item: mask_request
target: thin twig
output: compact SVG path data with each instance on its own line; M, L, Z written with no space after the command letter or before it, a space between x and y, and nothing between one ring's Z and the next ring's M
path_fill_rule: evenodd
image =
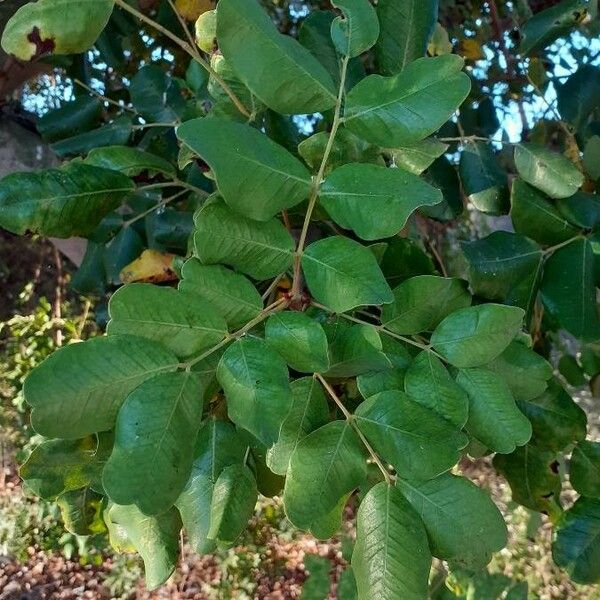
M312 182L310 195L307 209L304 221L294 257L294 273L291 294L293 298L298 297L300 290L300 270L302 255L304 250L310 222L318 197L319 191L338 128L340 124L342 103L344 95L345 86L349 57L345 56L342 61L340 84L335 106L332 127L318 172Z
M115 3L120 7L148 25L152 27L167 37L181 48L205 69L219 84L232 101L236 107L245 117L250 118L251 114L242 103L238 97L223 79L211 66L208 62L204 60L190 44L172 32L144 14L128 4L125 0L115 0Z
M430 345L423 343L411 338L393 332L387 329L382 325L373 324L344 313L337 313L328 307L313 300L311 302L312 306L333 314L352 322L363 325L368 325L375 328L378 331L386 335L429 352L433 354L441 360L446 361L446 359L438 353L432 349Z
M324 387L341 411L347 421L353 428L356 432L370 455L372 460L378 467L382 473L387 484L392 486L393 482L393 479L391 475L356 423L354 417L346 408L331 386L320 373L315 373L314 375Z
M106 96L95 90L83 82L78 79L73 79L73 82L81 87L87 91L91 94L97 97L103 101L108 103L122 110L130 112L133 114L137 115L137 111L134 109L118 102Z
M180 365L189 371L193 365L201 361L231 342L243 336L255 326L260 323L273 313L285 309L290 301L286 298L281 298L272 304L263 309L256 317L247 323L243 327L236 331L227 335L219 342L198 356Z
M180 13L172 0L168 0L169 5L175 14L181 26L185 33L189 43L195 54L200 55L197 49L195 41L190 32L186 22Z
M122 226L123 228L128 227L134 223L144 218L151 213L165 206L189 192L186 188L173 195L162 200L153 206L128 220L123 222Z

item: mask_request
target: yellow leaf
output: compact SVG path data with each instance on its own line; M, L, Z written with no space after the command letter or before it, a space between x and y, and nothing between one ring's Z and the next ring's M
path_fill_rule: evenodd
M474 38L470 38L466 39L461 39L459 46L459 52L464 58L472 60L480 60L485 58L480 42Z
M453 48L448 33L444 27L438 22L428 46L428 52L430 56L437 56L451 53Z
M144 282L158 283L172 281L179 279L173 267L173 261L176 256L172 254L159 252L155 250L145 250L141 256L125 267L120 271L120 278L123 283Z
M217 22L217 17L216 10L211 10L203 13L197 20L195 26L195 37L196 43L200 49L207 53L211 53L215 48L216 44Z
M189 21L196 21L204 12L215 9L215 4L214 0L175 0L175 6L182 17Z

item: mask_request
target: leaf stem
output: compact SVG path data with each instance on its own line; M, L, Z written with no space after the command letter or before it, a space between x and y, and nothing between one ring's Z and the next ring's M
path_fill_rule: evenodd
M393 485L393 481L391 475L360 429L356 424L354 417L346 408L331 386L320 373L315 373L314 375L324 387L341 411L348 422L356 432L370 455L372 460L378 467L382 473L387 484L389 485Z
M131 113L137 115L137 111L133 108L112 99L95 90L80 80L75 78L73 82L81 87L87 91L87 92L101 100L110 104L120 109Z
M179 365L189 371L193 365L206 358L229 343L243 336L254 327L265 319L271 314L284 309L289 303L288 298L281 298L265 308L253 319L247 323L241 328L234 332L226 335L222 340L198 356L186 362Z
M545 256L553 253L557 250L566 246L579 239L583 239L586 237L582 235L577 235L566 240L562 242L542 250L543 255Z
M128 4L125 0L115 0L115 4L131 14L143 22L152 27L170 39L181 48L207 71L219 84L232 101L236 107L245 117L250 118L251 114L230 87L224 80L198 52L187 42L172 32L144 14Z
M204 190L193 185L178 179L174 179L174 180L141 186L137 188L137 191L146 191L156 189L160 189L170 187L181 187L193 192L203 197L208 197L209 193Z
M312 300L311 303L314 307L339 316L345 319L358 324L367 325L373 327L382 333L411 345L432 353L441 360L447 362L445 358L432 349L431 345L420 342L410 337L403 336L395 333L387 329L382 325L373 324L344 313L337 313L326 306Z
M294 261L294 268L293 281L291 293L292 298L296 298L299 294L300 290L300 269L302 256L306 242L310 222L318 197L321 184L323 180L324 174L336 135L341 122L341 110L344 94L349 57L345 56L342 60L340 82L334 113L331 130L318 171L312 182L308 205L301 232L295 254Z
M139 214L126 221L124 221L122 226L123 228L127 227L141 219L145 217L149 214L163 207L177 199L187 193L188 193L188 189L183 189L173 195L162 200L153 206Z

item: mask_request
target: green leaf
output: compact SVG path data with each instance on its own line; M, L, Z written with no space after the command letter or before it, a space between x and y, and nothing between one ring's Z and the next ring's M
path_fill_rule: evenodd
M403 70L410 63L426 54L427 46L436 25L438 14L438 0L405 0L401 2L394 0L380 0L377 5L377 14L379 18L381 29L381 33L375 49L378 66L383 74L392 75Z
M185 487L176 502L190 544L197 553L202 554L213 551L215 546L213 541L207 539L210 526L211 510L210 512L214 486L219 476L225 467L236 464L243 464L247 446L240 434L230 423L216 420L213 416L202 424L197 439L194 453L195 457L190 477Z
M121 408L117 419L114 449L103 471L103 485L109 497L118 504L136 504L144 514L155 515L165 511L173 505L187 482L193 461L193 450L201 419L203 406L201 378L198 374L187 372L177 372L157 375L143 383L127 397Z
M490 561L492 554L501 550L507 544L507 528L502 515L490 497L488 492L478 487L466 478L449 474L445 474L426 482L418 483L399 479L397 485L424 522L433 555L462 567L472 569L482 568Z
M577 233L577 229L571 225L549 201L544 195L520 179L516 179L513 183L511 198L512 205L510 215L516 232L532 239L543 245L554 245L574 237Z
M441 361L430 352L424 351L416 356L406 373L404 390L413 400L435 412L460 429L466 424L468 416L468 399L464 390L454 381Z
M569 385L576 387L581 387L587 384L587 380L583 369L579 364L575 356L568 354L564 354L560 359L558 363L558 370L559 372Z
M519 50L521 54L529 54L545 48L558 38L565 36L578 24L587 18L589 4L588 0L564 0L557 4L536 14L525 22L521 29L521 39Z
M291 382L292 398L292 405L288 414L282 424L277 442L269 449L266 458L268 467L274 472L281 475L286 474L291 456L297 447L301 439L328 422L329 418L329 408L322 387L314 377L305 377Z
M111 298L109 304L110 321L107 327L108 335L123 334L135 334L159 342L180 357L187 357L215 345L223 339L227 332L227 326L223 318L212 305L201 298L172 288L141 283L122 286Z
M376 42L379 36L379 22L375 10L368 0L333 0L332 5L344 14L335 18L331 25L331 37L338 52L344 56L355 57L370 49Z
M253 514L257 499L258 491L255 477L246 465L234 464L224 468L214 485L211 507L211 518L208 539L215 540L220 544L229 545L233 544L242 533Z
M528 442L532 434L532 427L529 421L518 409L509 388L502 378L491 370L480 368L460 369L457 378L457 383L466 391L469 398L469 416L466 428L469 433L491 450L504 454L512 453L517 446L522 446Z
M262 280L277 276L288 269L292 263L292 255L295 245L294 240L281 222L276 219L264 222L254 221L235 212L219 201L205 205L199 212L195 220L194 244L197 256L203 264L224 263L258 280Z
M361 305L378 305L392 302L393 298L391 290L386 282L374 256L367 248L349 238L335 236L314 242L306 248L302 258L302 266L308 287L316 300L326 305L335 312L344 312Z
M457 427L440 416L432 410L415 401L401 391L387 391L372 396L360 405L355 412L355 418L358 426L374 448L385 460L391 464L402 477L421 480L430 479L448 470L458 461L461 449L467 445L468 439Z
M96 148L90 151L84 162L90 165L96 166L118 171L129 177L134 177L146 172L151 176L158 174L167 175L165 176L175 178L175 169L173 165L166 160L160 157L135 147L121 146L108 146L101 148Z
M600 201L596 194L582 192L579 192L568 198L556 200L556 207L560 213L565 218L571 223L577 227L584 229L597 229L600 224Z
M462 72L463 60L454 54L432 58L421 58L410 63L400 74L387 78L376 75L370 75L354 86L347 96L344 117L345 127L366 140L384 147L390 147L410 145L423 139L434 132L446 122L467 96L470 89L470 79Z
M386 279L390 285L397 285L408 278L424 274L434 274L436 271L431 259L415 241L407 238L394 237L389 241L381 262L381 269Z
M572 580L581 584L596 584L600 579L600 500L584 497L580 497L565 515L556 532L552 550L554 561L568 572Z
M204 118L189 120L177 128L177 137L207 162L215 175L219 192L230 207L249 218L266 221L282 210L293 207L308 197L311 183L310 173L298 159L258 130L247 125L216 118Z
M227 401L228 415L235 424L247 430L268 446L272 445L277 439L281 425L287 416L291 406L291 391L288 378L288 369L280 356L261 339L248 337L240 339L230 346L222 356L217 371L217 377L224 390Z
M65 529L72 534L79 536L86 536L103 533L106 529L102 520L102 515L103 497L88 488L70 491L57 498L56 504L60 510Z
M356 382L360 394L366 399L381 392L394 390L401 391L404 389L405 370L391 368L386 370L361 374L357 377Z
M331 36L331 25L335 18L334 12L330 10L314 10L307 15L302 21L298 29L298 40L318 61L324 67L335 84L339 86L340 76L340 71L339 58ZM356 61L350 61L349 66L349 72L351 65Z
M537 446L547 448L556 452L562 450L568 445L574 442L583 440L586 436L587 424L586 414L573 400L560 384L556 378L552 378L548 383L547 388L544 393L537 397L526 401L517 398L517 404L519 408L532 424L533 438Z
M349 131L342 128L337 133L332 143L324 174L326 176L335 169L347 163L374 163L385 167L385 162L381 154L381 149L363 140ZM297 147L298 153L315 173L319 170L330 136L330 132L320 131L302 141Z
M546 262L544 269L544 277L541 289L541 296L545 309L558 323L560 327L565 329L579 339L594 341L600 334L600 327L596 302L596 295L594 275L594 256L591 243L582 237L555 251Z
M507 304L518 306L530 313L534 306L541 274L543 254L540 247L534 242L520 235L497 230L485 238L468 243L463 244L462 248L469 265L469 281L474 293L486 299L500 301Z
M116 118L111 122L104 125L96 129L78 134L59 141L52 144L51 148L54 153L60 157L71 156L85 154L95 148L106 146L120 145L127 144L132 133L132 122L130 117L122 115Z
M270 316L266 323L265 330L265 342L281 355L291 368L297 371L310 373L327 371L329 367L327 340L325 332L320 324L303 313L289 311L285 311Z
M390 237L398 233L405 225L411 214L421 206L439 204L443 199L441 192L410 172L397 168L388 168L371 164L352 163L344 165L333 171L321 186L320 197L321 203L336 223L342 227L353 230L361 239L372 240Z
M444 319L436 328L431 338L431 343L435 350L453 365L460 368L484 365L501 354L521 329L524 312L521 308L489 303L457 310Z
M38 172L11 173L0 181L0 226L14 233L20 234L31 233L64 238L91 234L103 217L120 205L124 198L132 192L134 188L132 181L120 173L79 163L68 163L60 169L49 169Z
M352 566L355 576L360 600L375 598L379 600L422 600L428 596L428 581L431 564L431 558L424 526L418 515L401 493L399 489L382 482L371 488L361 503L357 517L357 539L352 558Z
M470 306L471 298L463 281L456 278L447 278L429 275L421 275L406 280L393 290L394 302L389 305L383 307L381 318L383 325L391 331L400 334L416 334L421 332L434 330L441 321L451 313L458 309Z
M554 452L538 448L533 444L528 444L507 455L497 454L494 458L493 465L506 479L510 485L513 501L532 510L550 515L554 519L562 510L560 505L561 481L558 470L558 463Z
M445 201L438 205L431 207L424 207L420 210L424 215L442 222L452 220L461 215L464 211L463 196L460 185L460 182L457 170L447 157L443 155L433 162L427 172L427 179L442 191Z
M330 583L330 572L332 567L332 563L330 559L319 555L307 554L304 559L305 568L308 572L308 576L303 585L300 600L324 600L329 597Z
M178 365L178 359L168 350L156 342L133 336L117 336L113 337L96 337L85 342L64 346L50 356L31 372L25 381L24 388L25 398L32 408L32 426L40 435L70 439L80 438L89 434L113 428L121 404L129 394L144 381L154 375L174 370Z
M587 497L600 498L600 443L582 440L575 447L572 454L570 464L570 481L574 489L580 494Z
M448 148L448 144L443 143L434 138L427 138L414 145L389 149L388 151L392 158L394 163L399 167L414 174L419 175L424 171L431 166L432 163L446 152Z
M334 106L336 98L334 83L322 64L294 39L280 34L268 16L255 0L223 0L217 7L217 37L220 50L244 84L266 105L277 112L287 114L303 114L326 110Z
M508 386L513 396L517 400L527 401L537 397L543 393L547 386L547 382L552 376L553 372L552 365L538 354L518 341L513 341L505 350L486 367L498 374Z
M339 528L344 505L340 503L341 499L361 485L366 478L367 468L364 449L355 431L347 421L333 421L314 431L300 441L292 454L285 483L283 499L286 514L292 523L301 529L312 530L319 522L335 510L335 518Z
M597 65L585 64L579 64L576 72L569 76L565 83L556 87L558 109L563 119L572 124L577 131L583 131L587 124L589 117L600 105L600 69Z
M353 324L341 319L337 319L331 323L324 324L329 344L330 367L326 374L327 377L337 377L342 378L351 377L373 371L387 370L391 365L390 359L382 352L382 344L379 334L374 326L368 325Z
M2 37L1 44L6 53L13 54L20 59L26 61L49 52L56 54L75 54L84 52L91 47L107 24L113 10L114 0L40 0L22 5L7 22Z
M45 141L52 142L85 132L93 128L102 115L102 105L98 98L93 96L83 95L63 104L60 108L50 110L39 118L36 124L36 128Z
M113 504L108 511L108 520L122 529L144 561L146 586L148 590L153 590L164 584L174 571L178 560L181 521L176 510L172 509L160 515L153 517L145 516L135 505L123 506Z
M26 484L27 488L37 495L45 499L52 499L66 492L77 490L98 482L102 469L107 458L107 448L92 435L84 438L75 440L47 440L36 446L26 461L19 469L19 474Z
M191 258L184 263L181 274L182 278L177 288L187 294L197 296L212 304L224 318L230 328L235 328L243 325L255 318L263 308L263 303L260 295L252 283L244 276L219 265L202 265L198 259Z
M107 283L114 285L121 285L121 271L141 255L145 247L142 239L140 235L134 227L122 227L111 241L105 246L103 256L104 269L106 273Z
M595 135L590 137L585 146L583 157L583 164L587 173L592 179L596 180L600 179L600 135Z
M489 144L481 142L468 142L464 147L460 155L460 164L459 168L461 181L466 195L477 210L494 215L506 214L510 207L508 195L508 180L506 172L498 164L496 157Z
M135 109L148 121L162 123L175 123L179 121L185 110L186 104L181 92L179 85L162 67L156 64L148 64L137 71L131 80L129 91L132 103Z
M516 145L514 154L515 164L519 174L526 182L545 193L552 198L564 198L573 195L583 183L584 179L583 175L572 162L563 155L550 151L546 147L530 143Z

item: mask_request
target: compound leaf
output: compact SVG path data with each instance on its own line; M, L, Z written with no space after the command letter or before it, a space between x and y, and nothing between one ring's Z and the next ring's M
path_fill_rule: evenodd
M370 75L354 86L347 96L344 117L345 126L354 133L368 141L387 148L413 144L433 133L445 123L468 95L471 85L468 76L462 72L463 59L455 55L446 55L434 58L420 58L411 63L399 74L388 78L377 75ZM429 100L435 96L435 103Z
M385 460L392 464L400 476L410 479L426 480L436 476L450 469L459 459L461 449L467 445L468 439L457 427L428 408L413 400L401 391L386 391L372 396L360 405L355 412L355 418L358 426L374 448Z
M441 192L414 174L399 168L388 168L374 164L350 163L335 169L326 179L321 188L320 197L321 203L336 223L342 227L353 230L361 239L372 240L390 237L399 232L405 225L411 214L421 206L439 204L443 199Z
M187 357L216 344L223 339L227 332L227 327L223 318L212 305L201 298L175 289L148 284L141 283L124 285L111 298L109 304L110 321L106 331L111 335L120 334L134 334L157 341L174 352L177 356Z
M255 221L235 212L222 202L213 202L204 206L196 216L195 223L194 244L197 256L203 264L223 263L256 279L262 280L279 275L291 266L294 241L282 223L276 219L264 222Z
M313 243L306 248L302 258L302 267L310 291L317 300L336 312L344 312L361 305L378 305L392 302L393 298L392 293L380 270L375 257L369 249L350 239L339 236L334 236Z
M80 438L92 433L108 430L113 427L121 404L129 394L144 381L157 374L175 370L180 362L168 349L153 341L134 336L96 337L85 342L64 346L49 357L30 373L24 384L24 397L32 408L32 425L37 432L48 437L59 437L69 439Z
M127 397L121 408L117 419L114 449L103 471L103 485L110 498L118 504L136 504L145 515L156 515L169 509L174 504L188 479L192 465L194 445L200 424L203 406L201 377L195 373L182 371L157 375L142 384Z
M228 415L235 424L247 430L267 446L272 445L278 438L280 427L287 416L291 406L291 393L287 366L279 355L261 339L248 337L239 339L226 350L221 359L217 371L217 377L224 390L227 401Z
M361 503L357 517L357 538L352 557L352 567L355 575L359 600L374 598L381 600L422 600L428 596L428 581L431 564L431 554L428 546L426 530L419 516L398 488L390 486L383 482L371 488Z
M367 474L365 451L355 431L348 422L334 421L323 426L301 439L291 456L285 484L283 497L286 513L291 522L301 529L312 530L335 510L335 520L339 528L343 507L340 500L359 486L365 481Z
M309 196L310 174L304 165L284 148L273 141L259 130L247 125L212 117L187 121L177 128L177 137L207 162L213 171L220 194L231 208L248 218L266 221L281 211L294 206Z
M464 568L478 569L483 567L490 561L492 554L504 548L507 542L507 528L502 515L486 491L478 487L468 479L450 474L445 474L426 482L416 482L399 479L397 485L424 522L433 555Z
M219 48L241 81L266 105L277 112L287 114L304 114L327 110L335 105L336 96L333 79L319 61L293 38L280 34L256 0L225 0L219 3L217 11L217 36Z
M469 416L466 427L469 433L488 448L499 453L508 454L514 451L517 446L522 446L528 442L532 434L532 427L530 422L518 409L508 387L501 377L488 369L478 368L460 369L456 382L466 391L469 398Z
M22 172L9 174L0 181L0 226L14 233L21 234L32 233L63 238L75 236L85 236L91 234L103 217L120 205L124 198L134 190L134 183L123 174L99 167L78 163L67 163L64 167L36 172Z
M448 278L429 275L421 275L406 280L393 290L394 302L383 307L381 320L384 326L391 331L400 334L415 334L435 329L440 322L451 313L458 309L470 306L471 302L471 297L467 290L464 282L456 278Z

